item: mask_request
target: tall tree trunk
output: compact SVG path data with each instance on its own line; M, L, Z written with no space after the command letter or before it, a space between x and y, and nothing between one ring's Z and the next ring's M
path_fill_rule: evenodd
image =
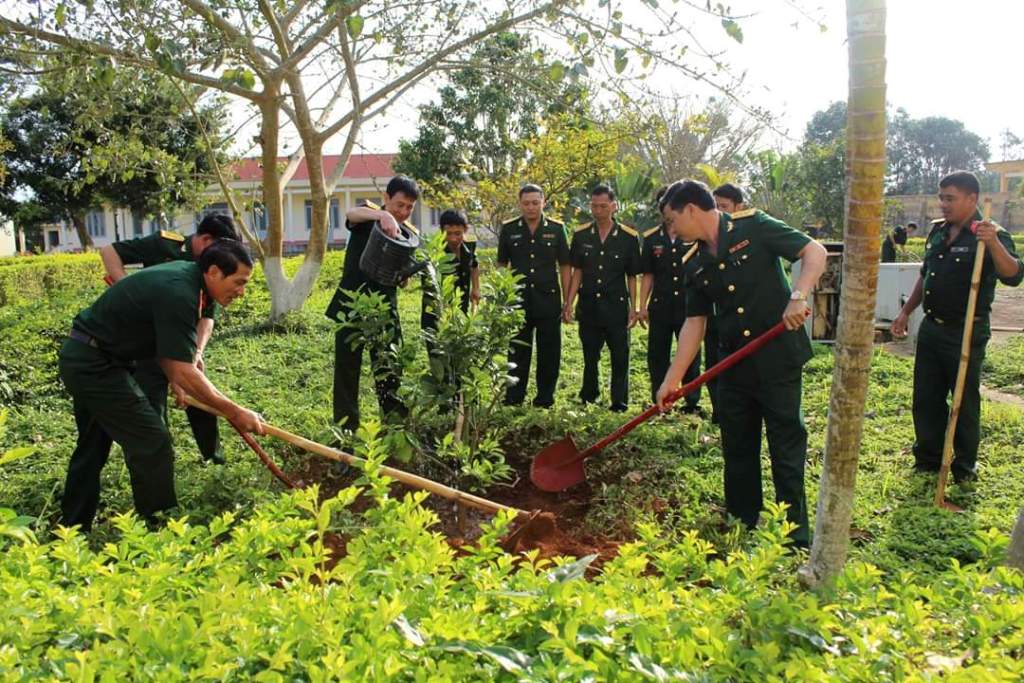
M77 211L70 214L70 219L76 231L83 251L87 252L94 247L93 241L87 230L86 223L85 212Z
M1007 555L1007 565L1024 572L1024 508L1022 508L1019 514L1013 531L1011 537Z
M886 142L885 75L885 0L846 0L849 50L849 88L847 138L847 191L842 290L823 470L819 494L814 541L808 563L800 569L800 580L812 587L837 575L846 561L854 499L855 485L873 345L880 228L884 210L883 194Z

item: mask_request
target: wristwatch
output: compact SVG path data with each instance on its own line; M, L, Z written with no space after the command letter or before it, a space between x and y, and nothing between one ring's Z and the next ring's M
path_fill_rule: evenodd
M794 289L791 294L790 300L795 301L806 301L807 297L804 293L799 290Z

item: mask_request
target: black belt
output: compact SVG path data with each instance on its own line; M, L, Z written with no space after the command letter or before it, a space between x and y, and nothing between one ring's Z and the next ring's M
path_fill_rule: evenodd
M931 315L925 315L926 319L935 324L948 327L963 327L965 320L964 318L941 318ZM986 320L988 316L984 315L978 315L974 317L974 324L977 324Z
M72 328L68 334L69 338L97 349L101 348L99 344L95 338L79 330Z

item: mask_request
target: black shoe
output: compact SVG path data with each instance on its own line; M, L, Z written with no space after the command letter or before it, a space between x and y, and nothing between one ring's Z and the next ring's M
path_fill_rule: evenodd
M628 405L618 404L614 404L609 407L609 410L612 412L620 413L628 411Z
M221 448L219 448L210 455L202 454L203 461L210 464L223 466L226 465L226 458Z
M686 405L681 408L681 412L685 414L692 415L696 415L702 418L706 417L705 411L698 405Z
M953 473L954 483L958 485L974 485L978 480L978 474L974 471L954 471Z
M536 408L551 408L554 404L553 399L549 400L544 400L534 399L532 402L532 406Z
M939 465L934 465L923 463L915 463L913 466L913 471L918 474L938 474L941 468Z

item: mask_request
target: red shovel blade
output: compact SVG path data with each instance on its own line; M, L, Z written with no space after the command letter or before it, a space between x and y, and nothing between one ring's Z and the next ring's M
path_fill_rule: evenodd
M566 437L549 445L537 454L531 465L530 477L535 486L541 490L549 492L560 492L586 480L583 459L579 457L580 451L571 436Z

